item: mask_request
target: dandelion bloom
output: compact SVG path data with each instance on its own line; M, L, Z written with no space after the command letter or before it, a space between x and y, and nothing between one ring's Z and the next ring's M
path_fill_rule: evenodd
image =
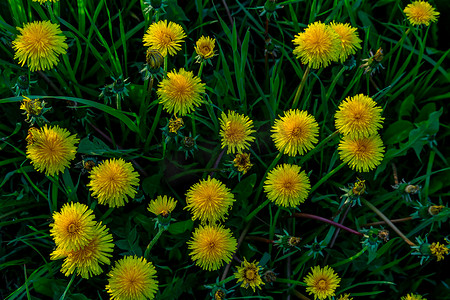
M348 294L341 294L337 300L352 300L354 299L350 297L350 294L346 293Z
M427 26L429 26L431 22L437 22L437 17L440 13L436 11L434 7L431 6L428 2L422 1L415 1L405 7L403 11L412 25L420 25L424 24Z
M195 45L194 49L197 55L196 57L197 61L206 60L212 58L215 54L214 47L215 49L215 39L208 37L201 36L197 42L196 43L196 47Z
M225 263L230 263L233 254L236 250L237 246L237 241L232 235L230 230L218 225L208 225L204 226L200 225L201 226L194 231L192 239L188 241L189 249L193 251L190 254L195 264L204 270L213 271L218 269Z
M87 245L91 240L95 230L96 223L94 219L93 211L84 204L71 202L63 205L60 212L54 212L53 217L54 223L50 224L51 229L50 234L53 238L57 247L58 248L63 251L67 251L76 250Z
M37 99L33 99L33 100L25 96L23 96L23 100L21 104L20 109L25 111L22 114L26 115L27 117L25 121L31 123L33 122L34 118L40 115L45 105L45 101L40 101Z
M339 23L331 22L329 26L338 34L340 43L339 59L342 64L348 57L348 56L352 55L356 53L357 49L361 49L361 41L358 36L358 34L355 28L351 26L347 23L343 24L344 23Z
M205 85L198 77L193 75L193 72L185 71L182 67L179 72L173 71L168 73L166 78L161 81L158 86L157 92L159 99L159 103L163 105L164 109L169 113L179 114L183 116L189 113L202 103L202 95L205 91Z
M163 196L156 196L158 197L154 200L150 201L150 202L147 209L154 214L158 216L158 215L162 215L163 217L167 217L174 209L177 203L178 202L171 197Z
M351 138L358 138L367 137L376 134L378 129L382 128L383 119L381 115L382 110L373 99L363 94L360 94L353 97L348 97L340 104L335 116L335 124L340 133Z
M306 291L310 294L314 294L314 299L322 300L328 298L335 295L335 291L338 286L341 280L331 267L325 266L324 268L320 268L320 266L316 266L311 269L312 273L310 273L303 279L307 285Z
M48 70L58 63L59 60L58 55L66 53L68 46L65 42L66 37L62 35L62 32L57 24L53 24L49 21L37 21L25 24L23 28L16 28L21 32L12 43L13 47L16 52L14 58L19 60L19 63L22 67L26 62L31 71L42 70Z
M53 176L53 175L63 171L75 157L76 152L76 148L75 144L80 140L76 138L76 135L70 135L70 132L58 126L49 127L45 124L41 129L33 131L32 143L28 143L26 152L27 156L31 161L37 171L43 172L47 175Z
M435 242L430 245L430 250L431 254L437 258L437 261L443 260L444 259L444 255L448 255L449 251L449 247L448 249L444 244L440 244L439 242L435 243Z
M305 111L299 111L298 109L292 110L292 109L285 112L283 117L275 120L275 123L271 131L274 133L271 135L276 147L280 151L282 151L290 156L302 155L315 146L313 144L317 143L317 139L319 128L314 116L310 115Z
M214 178L208 177L208 180L202 180L198 183L194 184L186 193L186 202L187 206L184 208L191 211L193 215L192 220L198 219L203 223L207 221L213 223L219 220L224 220L224 217L235 200L234 196L226 186L220 181Z
M293 42L296 46L293 51L293 53L297 58L301 58L302 63L307 65L315 69L328 66L333 61L338 61L341 50L340 47L340 40L338 34L330 27L324 24L319 21L309 25L304 31L295 36Z
M90 237L89 243L76 250L66 251L62 251L57 248L51 255L51 259L57 259L66 257L62 266L61 271L66 277L75 272L83 278L87 279L93 276L101 274L103 272L100 266L102 264L110 265L110 261L109 257L112 257L111 253L114 247L112 235L107 231L109 230L101 222L96 224L94 231Z
M269 200L280 206L289 207L294 207L304 202L308 196L310 188L311 188L309 179L304 171L297 165L283 164L284 165L279 165L270 171L265 182L264 189Z
M228 146L227 150L227 154L236 152L240 153L244 150L248 149L250 144L249 143L254 141L256 138L250 135L256 130L253 130L253 121L249 119L249 117L237 113L233 111L231 111L226 114L222 112L220 120L221 129L219 133L221 137L222 148Z
M380 136L377 134L369 137L359 138L357 139L344 136L340 143L338 147L340 158L351 167L352 170L356 170L358 172L367 172L377 167L381 162L383 158L384 147Z
M253 165L252 163L251 165L250 154L248 153L238 153L234 159L233 162L234 169L235 167L238 172L242 172L242 174L246 174L248 171Z
M162 20L158 22L151 24L143 38L144 46L148 46L152 49L155 49L159 51L164 58L168 54L174 56L181 48L181 43L183 43L186 35L183 29L180 25L173 22L167 22L167 20Z
M132 198L136 195L137 192L135 186L139 185L138 173L134 171L134 169L131 163L126 162L121 158L119 159L109 159L92 168L89 178L90 178L89 186L93 196L97 198L99 204L107 204L111 207L117 207L124 206L128 201L127 195Z
M402 300L427 300L427 298L425 298L422 296L418 294L414 294L410 293L412 294L407 294L406 296L402 296L401 299Z
M254 261L253 263L249 263L244 256L244 261L242 262L240 267L237 267L237 271L234 275L238 283L242 281L241 287L247 288L250 286L255 293L255 287L261 288L260 286L264 284L259 273L260 271L260 266L258 266L258 262Z
M131 256L127 256L115 263L115 265L109 273L108 285L106 285L106 290L110 295L110 299L123 300L139 300L154 299L158 288L158 282L156 279L156 271L154 265L143 257Z

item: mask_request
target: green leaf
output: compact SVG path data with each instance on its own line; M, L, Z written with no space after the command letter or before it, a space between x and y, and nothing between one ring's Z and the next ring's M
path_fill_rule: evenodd
M191 231L193 227L193 221L191 220L185 220L187 221L183 221L172 223L170 225L168 231L172 234L179 234L183 233L188 230Z
M412 123L408 121L404 120L400 120L396 122L395 122L388 127L384 134L383 139L384 143L387 145L392 145L401 142L407 138L408 138L410 132L414 127Z

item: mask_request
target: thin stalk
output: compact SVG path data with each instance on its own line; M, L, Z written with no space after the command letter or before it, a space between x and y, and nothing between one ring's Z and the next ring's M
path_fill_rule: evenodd
M255 236L250 236L245 238L246 240L250 240L257 241L265 243L271 244L275 241L268 239L264 238Z
M26 266L24 263L24 271L25 283L24 283L25 285L27 297L28 300L31 300L31 296L29 290L28 284L28 280L26 270Z
M316 147L311 150L305 155L303 156L298 164L300 166L308 160L309 160L309 158L319 150L332 139L338 135L339 131L337 129L336 131L332 133L320 142Z
M355 255L344 260L342 260L338 262L335 264L331 265L332 268L334 268L336 267L353 261L364 253L369 247L370 246L365 246L362 250Z
M327 180L341 169L341 168L347 163L343 162L342 163L327 174L323 177L311 188L310 193L311 194L323 183L327 181Z
M202 72L204 65L204 61L202 60L200 64L200 65L197 77L201 79Z
M292 108L293 109L295 109L297 107L302 91L304 87L310 70L310 66L308 66L304 73L301 81L299 85L293 101Z
M64 292L61 296L59 300L64 300L69 289L74 280L76 273L74 273L71 278Z
M153 138L156 128L159 122L160 117L162 110L162 105L160 104L158 104L158 108L152 126L148 135L146 141L144 148L147 149L148 149L149 146L152 138Z
M212 169L214 170L218 170L217 168L224 154L225 150L225 148L224 148L219 155L216 160L214 164ZM213 177L214 175L214 171L211 171L210 176Z
M275 282L282 283L293 284L295 285L306 286L306 283L299 281L288 279L280 278L276 278Z
M412 217L405 217L405 218L389 220L393 223L398 223L412 220L414 218ZM368 223L360 226L363 227L375 226L385 224L387 223L384 221L378 221L380 222L376 222Z
M373 205L365 199L364 198L360 198L361 201L366 205L373 211L381 218L385 221L387 225L399 235L408 245L412 246L416 246L415 243L411 242L392 222L379 210Z
M298 290L293 289L292 292L293 295L300 299L305 300L310 300L310 298L309 298L297 291Z
M312 219L317 220L322 222L327 223L336 227L344 230L351 233L359 236L363 236L364 234L362 233L347 227L341 224L325 218L318 216L310 214L304 213L295 213L290 217L296 217Z
M427 167L427 171L426 176L424 190L424 197L425 201L427 201L429 192L430 179L432 171L432 168L436 152L432 150L430 153L429 159Z
M272 240L273 240L275 229L276 224L280 213L281 211L281 209L278 205L277 207L277 211L274 218L273 219L270 225L269 235L269 239ZM272 250L273 246L271 243L269 246L269 252L270 256L272 254Z
M150 251L152 248L156 243L162 234L165 230L163 226L159 227L159 230L155 236L148 245L146 249L144 254L144 258L148 259L149 257Z
M57 173L54 177L54 180L52 184L52 213L57 210L58 189L59 187L59 176Z
M235 277L236 276L232 275L226 278L227 279L222 280L216 285L221 286L222 286L231 281L235 279Z
M251 222L248 222L244 229L243 230L240 236L237 244L236 251L237 252L245 237L248 232L249 228L250 228ZM226 277L231 267L231 261L230 261L225 268L225 269L222 275L221 280L225 280Z
M168 53L164 58L164 64L163 66L164 76L167 76L168 62Z

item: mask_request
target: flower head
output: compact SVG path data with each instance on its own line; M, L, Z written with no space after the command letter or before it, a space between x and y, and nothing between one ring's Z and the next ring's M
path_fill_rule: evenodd
M135 186L139 185L138 173L134 171L134 169L131 163L126 162L122 158L118 159L111 159L104 161L97 166L93 167L89 177L90 181L87 186L89 186L93 196L97 198L100 204L107 204L111 207L117 207L124 206L128 201L127 195L128 196L133 198L137 192Z
M202 60L206 60L212 58L215 54L214 47L215 49L215 39L208 37L201 36L197 42L196 43L195 49L197 62L201 62Z
M352 300L354 299L350 297L350 294L346 293L348 294L341 294L337 300Z
M96 225L88 243L79 249L67 251L61 251L58 247L51 255L51 259L57 259L65 257L61 270L62 273L68 276L76 271L78 275L86 279L99 274L103 272L100 266L101 264L105 264L109 265L110 263L111 251L112 253L114 245L112 242L112 237L105 225L104 226L101 222L96 224Z
M270 171L265 182L264 189L267 194L268 199L278 205L286 207L294 207L304 202L306 199L311 188L309 179L304 171L297 165L283 164L284 165L279 165Z
M187 206L184 208L191 211L193 215L192 220L199 219L203 223L207 221L213 223L219 220L224 220L225 216L235 200L233 195L227 187L220 181L214 178L208 177L208 180L202 180L198 183L194 184L186 193L186 202Z
M302 63L307 65L315 69L328 66L333 61L338 61L341 52L339 35L330 27L324 24L319 21L312 24L309 24L305 31L295 36L293 42L296 46L292 53L298 58L301 58Z
M181 48L181 43L183 43L186 35L182 27L178 24L171 22L167 22L167 20L162 20L158 22L151 24L143 38L144 46L148 46L159 51L164 58L168 54L174 56Z
M33 99L33 100L25 96L23 96L23 100L21 104L20 109L25 111L22 114L26 115L28 117L24 120L32 125L33 125L37 118L41 117L43 118L42 114L46 112L45 111L49 109L50 108L45 108L45 101L40 101L37 99Z
M412 294L408 294L405 296L403 296L402 295L401 300L428 300L422 296L418 294L414 294L410 293Z
M75 144L80 140L76 138L76 135L70 135L70 132L58 126L49 127L45 124L41 129L33 131L32 143L27 143L27 158L31 159L31 162L36 170L51 176L60 172L63 172L66 167L69 166L69 162L75 158L76 150Z
M193 72L185 71L182 67L179 72L173 71L168 73L166 78L161 81L158 86L157 92L159 99L159 103L163 105L164 109L169 113L179 114L183 116L189 113L202 103L202 95L205 91L205 85L198 77L193 75Z
M290 110L285 112L283 117L275 120L275 123L272 129L273 134L271 135L276 147L280 151L282 151L290 156L302 155L315 146L313 144L317 143L317 139L319 128L314 116L310 115L305 111L300 111L296 109L294 110Z
M338 147L340 157L344 162L348 163L352 170L356 170L358 172L367 172L377 167L381 162L383 158L384 147L380 136L378 134L368 137L360 138L356 138L344 137L341 141Z
M90 241L95 231L95 227L96 223L94 219L93 211L84 204L71 202L63 205L61 212L54 212L53 217L54 223L50 224L51 229L50 234L53 238L58 249L62 251L68 251L77 250L87 245Z
M157 196L156 200L152 200L149 204L147 209L154 214L158 216L158 215L162 215L163 217L167 217L174 209L177 203L177 201L171 197L163 196Z
M356 53L357 49L361 49L361 42L362 42L359 38L357 33L356 28L352 27L348 23L342 24L344 23L336 23L332 21L329 26L338 34L340 43L339 59L342 64L348 57L348 56L352 55Z
M238 153L234 159L233 161L233 165L236 169L238 172L242 172L242 174L246 174L247 172L253 165L250 160L250 154L248 153Z
M212 271L219 269L224 263L229 263L237 246L237 241L232 235L230 230L218 225L209 225L203 226L201 225L194 231L192 239L188 241L189 249L193 251L190 254L196 265L205 270Z
M314 294L314 299L322 300L328 297L334 296L336 288L338 287L341 280L331 267L325 266L324 268L320 268L320 266L316 266L310 269L312 272L307 275L304 280L307 285L306 291L310 294Z
M351 138L357 138L368 137L377 133L378 129L382 128L382 123L384 119L381 115L382 110L373 99L363 94L359 94L353 97L348 97L339 105L339 109L335 116L335 124L340 133Z
M414 1L406 6L406 7L403 11L412 25L420 25L424 24L427 26L429 26L431 22L437 22L437 17L440 13L436 11L434 7L433 7L427 2L421 0L419 1Z
M66 37L62 35L62 32L57 24L53 24L49 21L37 21L25 24L23 28L16 28L21 32L12 43L13 47L16 52L14 58L19 60L19 63L22 67L26 62L31 71L42 70L48 70L58 63L58 55L66 53L68 46L65 42Z
M244 261L242 262L240 267L237 267L237 271L234 275L238 283L242 281L241 287L247 288L250 286L254 292L256 287L261 288L260 286L264 284L259 273L260 271L260 266L258 266L258 262L254 261L253 263L249 263L244 256Z
M443 260L444 259L444 255L447 255L449 252L449 248L448 248L443 244L438 243L440 242L435 243L435 242L430 245L430 251L432 255L434 255L437 259L437 261Z
M108 285L106 285L106 290L110 295L110 299L123 300L139 300L154 299L156 293L158 289L158 282L156 279L156 271L154 265L143 257L131 256L127 256L115 263L115 265L107 276L109 276Z
M220 120L221 129L219 133L222 139L222 148L228 147L227 154L236 152L240 153L244 150L249 149L249 143L254 141L256 138L250 135L256 130L253 130L253 121L246 116L237 113L233 111L231 111L226 114L222 112Z

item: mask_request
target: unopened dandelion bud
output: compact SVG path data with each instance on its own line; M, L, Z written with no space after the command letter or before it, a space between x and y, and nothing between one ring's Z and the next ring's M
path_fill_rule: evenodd
M408 185L406 186L404 191L409 194L415 194L420 190L420 186L416 185Z
M147 51L146 56L146 62L150 69L158 69L163 65L164 59L164 58L158 50L149 48Z
M444 208L444 206L439 206L433 205L435 206L430 206L428 209L428 213L432 216L434 216L440 213Z
M267 271L263 274L263 278L265 282L270 283L275 282L277 278L276 274L273 270L269 270Z

